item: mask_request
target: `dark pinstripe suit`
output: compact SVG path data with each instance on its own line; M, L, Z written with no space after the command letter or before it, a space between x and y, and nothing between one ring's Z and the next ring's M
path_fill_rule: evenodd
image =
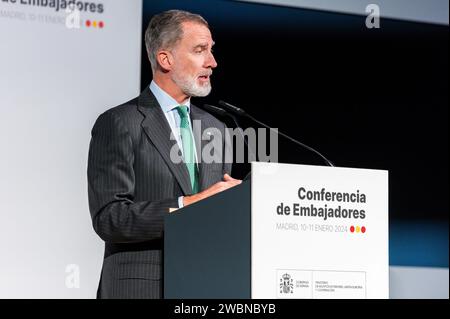
M175 140L170 139L171 129L156 99L148 87L140 96L122 105L113 108L100 115L93 128L88 161L88 186L89 204L94 230L105 242L105 254L98 294L98 298L162 298L162 273L164 217L170 207L178 208L178 196L193 194L187 168L184 163L174 164L169 155L172 147L178 147ZM201 191L221 180L224 173L231 173L231 164L220 163L199 163L199 184ZM203 110L191 105L191 120L201 120L202 134L206 128L218 128L224 137L224 124ZM221 142L224 151L225 144L222 138ZM209 142L203 140L202 145Z

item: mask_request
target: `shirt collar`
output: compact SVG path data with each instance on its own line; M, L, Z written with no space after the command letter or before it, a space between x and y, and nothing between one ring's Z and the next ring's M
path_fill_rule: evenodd
M149 86L152 93L153 93L161 107L164 112L167 113L171 111L180 105L177 101L166 92L162 89L152 80L150 86ZM189 114L190 112L190 97L183 105L187 106L188 112Z

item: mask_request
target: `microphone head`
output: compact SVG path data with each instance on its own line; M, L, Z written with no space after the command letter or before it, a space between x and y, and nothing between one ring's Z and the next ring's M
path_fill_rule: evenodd
M222 106L226 109L230 111L239 115L246 116L247 116L247 113L242 109L228 103L224 101L220 100L219 103Z
M218 107L211 105L207 104L204 104L204 109L206 109L206 110L223 116L227 115L227 112L224 110Z

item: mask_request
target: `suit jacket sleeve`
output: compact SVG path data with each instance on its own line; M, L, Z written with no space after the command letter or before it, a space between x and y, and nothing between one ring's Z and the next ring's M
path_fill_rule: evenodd
M104 241L114 243L126 243L146 241L163 237L164 215L168 212L170 207L178 207L177 198L171 198L155 201L134 201L135 177L133 166L134 156L132 140L130 135L120 118L111 112L105 112L97 120L92 130L92 136L89 149L88 168L88 188L89 206L94 228L96 232Z

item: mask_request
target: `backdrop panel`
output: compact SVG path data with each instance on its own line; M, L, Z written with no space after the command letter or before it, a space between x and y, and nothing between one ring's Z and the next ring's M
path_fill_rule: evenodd
M137 95L140 88L142 0L64 1L9 1L0 1L0 175L1 226L0 237L0 298L95 298L103 255L103 243L96 235L92 227L88 208L86 171L90 132L96 118L103 111ZM73 1L78 11L66 12L65 7Z

